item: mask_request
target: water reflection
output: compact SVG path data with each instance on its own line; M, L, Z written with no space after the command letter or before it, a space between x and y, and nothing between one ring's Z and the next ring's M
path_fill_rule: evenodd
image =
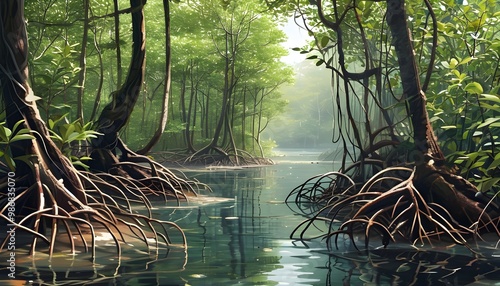
M296 251L283 250L283 244L289 242L288 238L291 228L303 218L293 215L283 201L289 188L278 181L285 179L285 172L291 173L289 168L278 168L272 167L220 171L216 173L199 171L190 173L189 176L194 177L203 182L209 183L218 195L233 199L231 201L214 204L192 203L199 205L195 223L191 223L189 219L176 222L184 228L189 239L190 250L188 262L185 273L190 285L274 285L286 283L290 285L300 285L300 275L306 275L314 274L307 271L302 272L294 270L295 276L279 274L276 270L281 269L287 270L288 265L283 263L283 257L296 255ZM319 279L309 279L314 282ZM199 228L188 228L194 226ZM198 279L188 279L194 277Z
M339 255L331 255L326 267L328 268L327 285L500 285L500 260L496 258L477 258L470 255L456 253L425 250L405 249L398 248L394 249L381 249L370 251L369 255L363 255L358 252L346 253Z
M470 283L477 285L491 285L500 279L499 270L498 251L493 249L485 258L476 258L462 248L416 251L405 245L398 245L401 249L375 250L368 254L355 252L346 248L332 255L326 251L324 241L313 241L306 244L288 239L291 231L303 220L302 216L294 214L283 202L291 189L304 182L306 178L336 169L329 164L315 162L313 158L298 154L281 159L276 166L233 170L190 170L186 174L210 185L214 191L212 195L199 198L179 207L170 205L156 204L153 212L158 219L174 221L185 230L189 245L187 253L179 249L163 250L158 259L134 247L125 247L121 261L117 261L113 247L100 247L95 265L86 254L73 256L58 252L50 262L43 254L20 262L17 277L25 282L31 280L33 285L246 285L462 285ZM7 285L6 274L0 277L0 285ZM5 261L4 254L0 254L0 262Z

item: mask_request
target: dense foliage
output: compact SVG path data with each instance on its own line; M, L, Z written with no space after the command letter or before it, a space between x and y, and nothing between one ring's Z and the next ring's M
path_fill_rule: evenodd
M237 148L245 150L257 155L263 155L261 134L273 117L282 112L286 103L281 97L279 86L292 80L292 70L279 60L287 52L280 44L286 39L277 19L269 13L259 1L234 1L226 3L200 0L187 2L171 3L170 14L172 57L172 81L168 105L168 123L163 137L157 146L157 150L187 150L192 152L211 141L219 121L222 106L227 105L227 119L230 124L224 124L219 144L224 148L232 139ZM76 1L26 1L26 14L30 48L30 72L31 84L35 95L41 98L38 102L43 120L60 123L54 128L54 138L61 139L67 134L61 133L61 125L73 123L88 127L106 103L110 101L112 94L124 81L126 66L130 58L130 23L127 17L128 1L97 0L80 2ZM145 7L147 42L147 62L146 77L138 104L121 136L134 149L142 147L154 132L158 122L164 97L165 73L165 21L161 1L149 1ZM223 96L226 92L228 100L223 103ZM115 11L119 13L119 18L114 15Z
M463 176L478 185L480 191L498 190L498 167L500 163L498 135L498 111L500 80L499 62L498 5L495 1L468 1L467 5L454 1L440 1L432 4L433 10L421 9L421 3L406 3L409 23L419 67L421 81L426 95L429 115L440 144L451 167L455 163ZM376 152L392 158L408 151L408 146L412 144L412 130L407 121L402 92L401 81L391 44L384 18L386 4L382 2L360 1L354 9L347 1L344 6L338 2L342 15L336 15L343 19L341 39L329 28L319 23L316 7L304 2L300 11L305 17L304 25L316 39L311 44L297 49L304 53L319 66L325 66L333 71L335 86L334 90L335 114L350 112L359 128L352 127L354 123L337 116L334 122L334 142L357 147L347 160L355 161L364 152L368 152L376 141L391 140L402 143L394 150L380 149ZM380 74L359 82L351 81L347 87L342 83L342 73L362 74L363 72L380 70ZM325 2L323 10L332 11L331 3ZM352 99L349 103L343 96L350 92ZM342 44L342 53L336 50ZM329 13L327 17L335 17Z

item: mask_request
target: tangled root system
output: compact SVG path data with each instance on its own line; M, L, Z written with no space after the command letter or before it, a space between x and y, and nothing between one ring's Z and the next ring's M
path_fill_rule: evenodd
M417 188L416 183L423 178L416 179L417 168L391 167L380 171L359 187L346 175L338 172L334 172L313 177L293 190L286 201L293 202L310 217L297 226L291 234L291 238L299 239L326 238L328 246L334 245L338 248L338 238L342 235L348 236L353 245L358 249L356 239L364 240L364 245L367 250L372 237L379 237L385 248L392 241L407 241L414 245L428 243L432 245L432 241L446 239L469 248L468 237L481 237L481 233L488 232L493 232L500 236L498 225L499 221L498 213L492 208L493 198L484 205L474 201L462 203L466 207L447 204L445 200L438 200L431 194L439 191L438 187L424 190ZM319 222L327 224L328 230L316 236L307 236L307 232L312 232L313 228L321 229ZM458 218L452 214L451 208L459 208L467 214L466 219ZM308 215L304 210L304 206L314 206ZM469 199L457 192L459 199ZM435 181L431 183L435 185L441 181ZM448 202L453 202L453 198L449 198Z

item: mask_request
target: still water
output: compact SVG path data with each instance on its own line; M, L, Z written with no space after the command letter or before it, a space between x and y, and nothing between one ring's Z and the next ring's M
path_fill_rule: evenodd
M61 252L49 260L41 254L34 259L22 261L18 268L17 283L0 277L0 285L210 285L468 285L500 285L500 252L492 248L483 258L475 257L461 247L448 247L444 245L432 250L418 251L404 244L389 250L374 250L368 254L345 250L329 255L322 241L303 243L289 239L290 232L305 218L294 212L283 202L291 189L304 182L307 178L336 169L331 163L317 161L318 152L287 152L287 156L275 158L277 164L273 166L240 169L192 170L185 172L187 176L209 184L214 192L207 197L185 203L180 207L155 205L155 217L175 222L185 231L189 247L187 251L174 249L155 258L144 254L130 246L124 250L121 261L108 249L114 249L112 245L98 249L96 262L92 263L80 254L74 257Z

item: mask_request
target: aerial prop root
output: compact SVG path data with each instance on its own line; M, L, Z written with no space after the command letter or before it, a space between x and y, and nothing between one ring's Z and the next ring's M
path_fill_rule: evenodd
M123 227L130 230L129 234L139 240L144 242L149 252L151 251L151 240L156 241L155 249L158 254L159 241L163 241L168 246L174 245L169 235L169 231L174 230L179 233L182 240L180 244L184 249L187 245L185 236L182 230L174 223L158 220L151 217L150 204L149 200L139 192L133 192L143 202L148 206L148 216L133 212L127 196L124 192L119 192L119 196L110 196L103 192L95 181L102 183L102 179L90 178L81 174L80 178L85 178L88 186L93 186L92 190L86 190L86 197L89 202L84 204L69 194L67 190L62 190L63 186L52 184L48 185L42 182L38 182L25 189L19 188L13 200L15 202L17 215L14 222L8 213L9 203L7 195L0 196L0 220L13 231L26 233L30 238L30 254L34 254L40 247L38 240L47 245L48 253L51 257L57 248L69 247L72 254L76 253L77 246L81 246L87 252L91 251L92 259L95 259L96 237L100 232L109 233L116 246L117 255L121 257L121 244L126 242L125 235ZM1 242L0 250L6 249L10 238L8 234ZM69 202L69 208L58 204L62 199ZM117 197L126 202L125 206L116 201ZM65 241L69 245L57 243L57 241L61 242ZM108 183L100 186L110 187Z
M310 178L300 185L294 188L287 197L285 201L289 202L291 197L295 196L294 202L297 204L304 202L320 201L326 197L333 196L337 193L347 193L355 191L356 185L354 181L350 177L343 173L334 171L323 174L316 175Z
M400 238L414 244L427 242L432 245L432 238L448 237L455 243L463 245L471 249L466 240L466 235L477 235L481 220L471 225L464 225L456 221L444 206L435 202L426 200L423 194L414 186L415 169L400 167L394 167L381 171L368 180L357 193L348 195L345 188L341 192L330 191L334 194L327 204L310 218L302 222L292 231L291 238L308 239L321 237L327 240L329 246L335 237L335 245L338 249L338 237L346 234L357 249L355 238L356 234L361 234L364 238L364 244L367 249L374 231L382 240L382 245L387 246L391 240L395 242ZM293 195L300 196L305 192L310 192L310 187L316 187L320 184L310 182L321 176L316 176L292 191ZM316 222L327 222L329 231L325 233L307 238L305 234L313 228L318 228ZM407 179L391 175L388 171L409 172ZM493 221L488 217L482 224L492 224L498 235L498 228ZM392 185L389 189L385 189L380 186Z

